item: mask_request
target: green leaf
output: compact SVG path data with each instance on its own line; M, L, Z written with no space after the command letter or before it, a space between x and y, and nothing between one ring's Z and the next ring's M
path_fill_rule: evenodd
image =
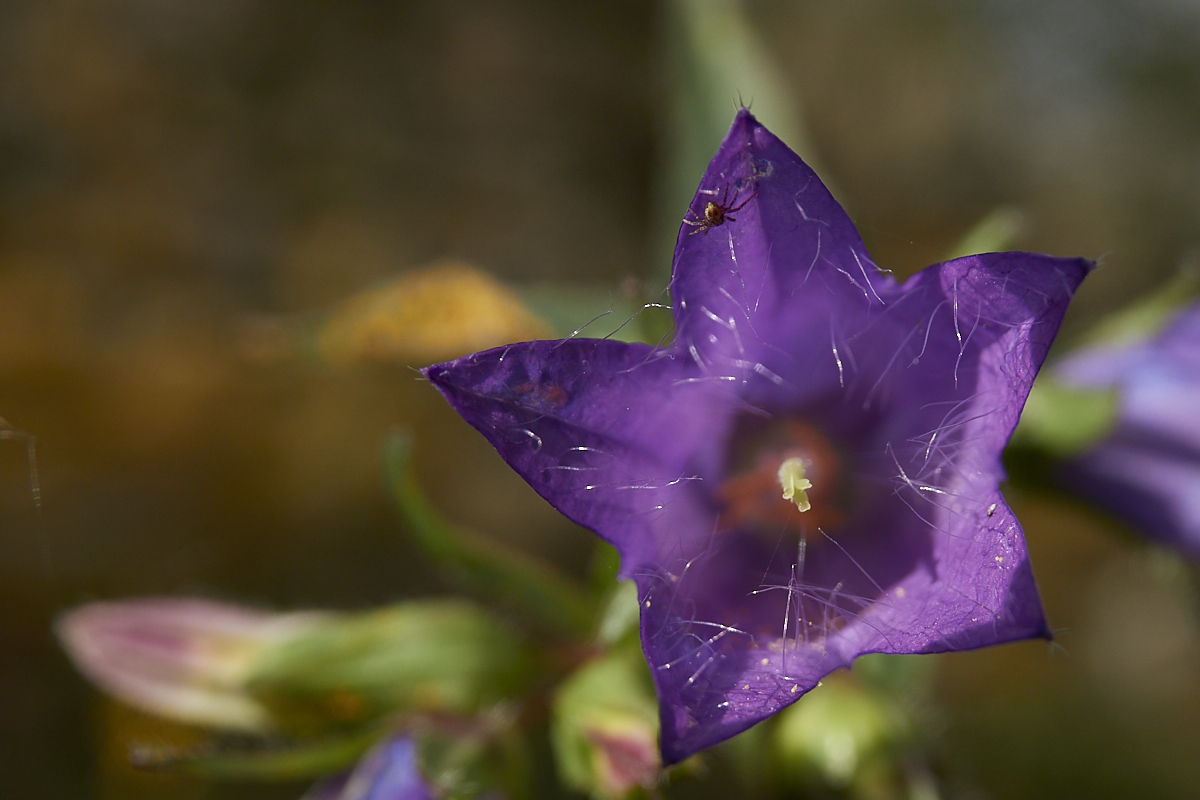
M385 444L388 480L393 499L408 530L427 557L446 573L447 577L482 599L499 604L554 634L570 638L586 636L593 626L594 609L585 592L549 565L529 555L513 551L492 540L484 538L446 520L429 504L416 481L411 458L412 441L406 433L395 433Z
M220 739L206 747L194 749L163 748L143 746L131 749L130 760L135 766L146 769L167 769L188 772L213 780L278 782L311 779L339 771L353 764L384 733L376 728L343 735L290 742L257 743L248 749L244 744L234 745Z

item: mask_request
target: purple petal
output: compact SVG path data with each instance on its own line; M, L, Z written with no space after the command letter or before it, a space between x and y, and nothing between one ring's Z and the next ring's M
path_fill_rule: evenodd
M741 731L797 699L823 676L867 652L912 653L960 649L1048 634L1019 526L999 493L1001 454L1073 291L1091 266L1088 262L1017 253L975 256L932 267L901 285L875 269L848 219L809 168L743 110L711 165L679 236L672 287L678 335L664 350L604 341L534 342L482 353L426 370L431 381L533 487L566 515L613 543L622 555L622 573L639 584L643 645L660 697L663 761L670 764ZM803 512L780 498L775 470L785 458L801 459L812 481L813 509Z
M662 540L671 530L692 531L703 517L695 502L681 503L676 499L696 494L689 485L695 477L683 471L691 452L698 446L693 438L706 435L707 419L722 414L720 406L731 401L706 381L697 379L677 358L645 346L604 340L569 340L511 345L428 368L425 373L467 422L485 435L512 467L567 518L594 530L621 550L623 577L629 577L640 564L657 564L662 557Z
M744 109L738 116L704 176L689 210L689 219L702 218L709 201L744 206L735 212L736 222L701 230L688 224L682 225L675 250L675 267L671 287L677 325L677 348L690 352L701 369L715 360L746 357L746 349L771 348L779 344L766 335L781 313L796 318L796 301L819 305L850 290L865 308L881 303L880 292L886 283L870 258L849 218L810 168Z

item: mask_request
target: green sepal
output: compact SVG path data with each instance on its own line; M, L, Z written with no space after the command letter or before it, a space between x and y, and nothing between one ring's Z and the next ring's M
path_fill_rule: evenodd
M548 564L530 555L517 552L444 519L426 499L416 479L411 459L412 441L409 435L397 432L389 437L384 447L389 487L403 522L424 554L453 581L482 600L498 603L521 619L530 621L553 634L569 638L585 637L593 625L594 608L585 591Z
M554 335L561 338L576 336L653 344L659 343L672 328L673 320L665 302L638 296L638 290L628 294L604 287L556 284L539 284L520 287L516 290L526 306L541 319L549 324Z
M931 688L936 672L937 660L915 655L902 655L877 653L858 657L853 661L852 676L866 687L893 697L903 696L907 697L924 696Z
M1182 307L1195 300L1200 291L1200 268L1193 264L1182 267L1169 282L1148 296L1117 312L1106 316L1089 330L1076 345L1080 346L1099 345L1118 346L1144 341L1154 336L1167 326Z
M564 681L554 699L550 735L560 778L567 787L596 798L613 798L634 795L653 783L661 769L657 742L659 727L657 704L648 668L637 644L634 640L616 648L583 666Z
M608 647L628 639L636 638L639 630L640 610L636 583L632 581L620 581L614 585L608 594L602 610L597 628L596 641Z
M1097 443L1109 433L1117 420L1120 404L1120 387L1090 388L1071 386L1055 380L1052 372L1041 375L1034 384L1013 437L1013 445L1033 449L1056 458L1070 458ZM1155 336L1171 323L1181 308L1194 300L1200 292L1200 269L1189 265L1181 269L1167 285L1119 312L1106 316L1074 344L1081 348L1110 348L1114 350L1138 344Z
M1015 242L1021 238L1025 228L1025 218L1018 209L1010 207L999 207L986 216L967 232L946 255L946 260L984 253L991 253L1011 250Z
M1119 393L1113 389L1090 389L1068 386L1044 375L1035 381L1012 439L1014 446L1033 448L1057 458L1068 458L1079 453L1103 439L1111 430L1117 420L1119 409Z
M615 584L620 570L620 556L617 550L610 544L597 538L594 546L589 571L590 581L593 593L601 597L607 596Z
M894 791L879 795L879 784L903 784L904 776L898 760L915 734L906 715L886 696L869 688L847 673L833 673L799 701L780 713L774 731L776 759L787 782L810 787L843 791L848 797L904 796Z
M591 568L591 583L600 609L595 631L595 641L607 649L626 639L636 637L639 629L640 611L636 584L630 580L618 580L620 557L616 549L606 542L598 541L594 550Z
M773 746L774 734L778 718L777 716L752 727L721 743L714 748L713 754L726 763L735 771L738 786L742 788L746 797L762 797L773 796L779 787L780 777ZM681 767L691 764L695 769L701 766L700 757L694 757L671 769L673 774L678 774Z
M247 691L269 709L280 731L295 735L314 735L330 729L350 729L404 713L472 715L501 700L517 695L533 677L533 664L514 631L474 606L458 600L408 602L372 612L337 616L284 643L267 649L254 663L247 678Z

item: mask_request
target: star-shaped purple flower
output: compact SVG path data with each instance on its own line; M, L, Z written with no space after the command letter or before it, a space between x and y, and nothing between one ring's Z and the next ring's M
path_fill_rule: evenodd
M665 349L605 340L540 341L503 347L426 369L426 375L465 419L484 434L511 466L557 509L617 547L624 575L639 585L642 643L659 692L664 763L673 763L741 731L792 703L827 674L866 653L932 653L1049 635L1018 523L1000 494L1001 454L1074 290L1092 264L1023 253L978 255L936 265L900 284L873 264L851 222L810 168L743 109L705 174L678 238L671 290L677 331Z

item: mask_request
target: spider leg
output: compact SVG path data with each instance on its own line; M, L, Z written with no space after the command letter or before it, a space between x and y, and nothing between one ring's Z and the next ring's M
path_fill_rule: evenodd
M734 207L728 209L727 212L735 212L741 209L753 199L756 195L758 191L755 191L741 203Z

